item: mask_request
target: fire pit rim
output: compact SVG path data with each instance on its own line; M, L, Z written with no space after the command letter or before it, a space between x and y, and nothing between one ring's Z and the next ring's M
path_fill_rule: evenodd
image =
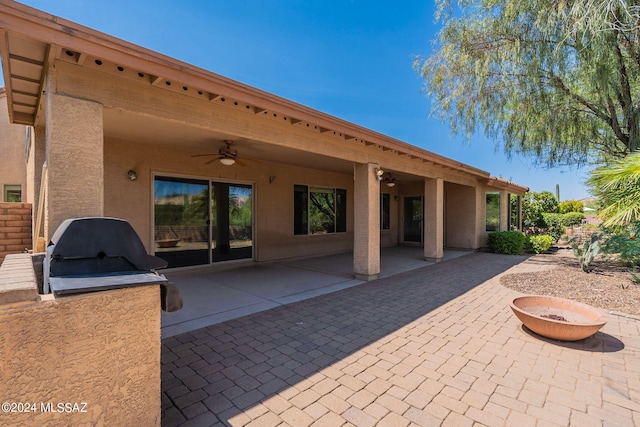
M510 306L515 315L527 328L540 335L549 338L566 341L575 341L586 338L594 334L607 323L608 319L603 311L587 304L564 298L542 295L521 295L510 300ZM566 306L557 310L577 313L565 307L569 306L581 308L586 312L593 315L593 320L588 322L566 321L562 321L540 316L529 311L524 308L517 305L517 300L524 301L529 299L545 300Z

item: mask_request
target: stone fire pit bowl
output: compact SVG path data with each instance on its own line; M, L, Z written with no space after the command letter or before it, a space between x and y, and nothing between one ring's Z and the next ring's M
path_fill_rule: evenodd
M539 335L549 338L564 341L577 341L588 337L594 334L605 325L608 319L601 311L589 305L574 301L555 297L536 295L528 295L515 298L510 304L511 308L520 321L528 328Z

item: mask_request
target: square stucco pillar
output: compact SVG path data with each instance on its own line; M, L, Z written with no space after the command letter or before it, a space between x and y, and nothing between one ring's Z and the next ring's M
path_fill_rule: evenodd
M427 178L424 183L424 254L425 260L438 262L442 260L443 256L444 234L444 183L442 178L431 179Z
M380 185L374 172L379 166L375 164L367 164L356 164L354 170L354 276L360 280L375 280L380 272L380 207L379 202Z
M68 218L90 216L103 216L104 208L103 113L103 106L97 103L65 96L48 91L46 107L46 152L47 170L44 230L44 236L47 242L62 221Z
M509 193L505 191L500 191L500 231L509 231L510 216L510 212Z

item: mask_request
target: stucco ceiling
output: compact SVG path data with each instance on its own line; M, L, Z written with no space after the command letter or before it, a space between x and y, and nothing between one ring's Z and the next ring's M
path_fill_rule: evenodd
M183 123L177 124L167 120L117 109L104 109L104 125L105 137L128 141L133 141L146 144L161 145L174 148L178 147L188 155L193 155L209 153L217 153L219 148L224 147L224 140L234 140L233 148L239 152L239 159L252 159L263 162L281 163L314 169L318 169L351 174L353 170L353 163L335 158L328 157L265 143L228 134L217 133L210 130ZM209 158L202 158L203 163Z

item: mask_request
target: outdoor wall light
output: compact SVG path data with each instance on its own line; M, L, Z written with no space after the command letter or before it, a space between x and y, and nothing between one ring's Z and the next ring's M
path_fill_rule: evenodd
M230 166L235 164L235 160L233 158L229 158L224 157L220 158L220 160L221 163L226 166Z
M377 179L378 181L382 181L383 180L383 176L384 172L382 169L378 168L377 167L374 171Z
M128 172L128 176L129 180L134 181L137 179L137 175L135 171L133 170L129 170Z

